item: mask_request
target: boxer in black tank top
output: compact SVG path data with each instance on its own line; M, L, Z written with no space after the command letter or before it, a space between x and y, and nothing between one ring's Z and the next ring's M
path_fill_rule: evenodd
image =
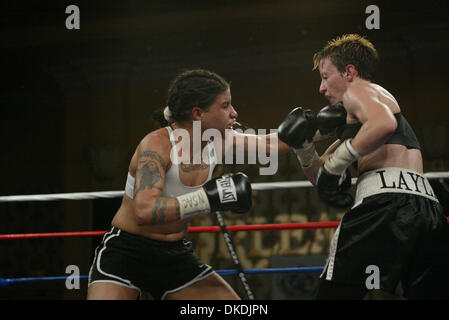
M410 125L403 115L396 100L387 90L372 82L378 55L372 43L359 35L348 34L329 41L325 47L314 55L314 68L319 70L321 78L319 92L331 103L315 116L310 110L294 109L279 127L279 138L294 148L306 177L316 186L320 198L329 206L350 209L344 215L333 237L327 262L320 279L317 299L367 299L380 292L384 297L414 299L449 299L449 227L442 207L423 173L423 164L420 145ZM313 143L317 137L333 135L339 138L319 157ZM349 193L350 182L348 169L352 164L357 168L358 176L355 200Z

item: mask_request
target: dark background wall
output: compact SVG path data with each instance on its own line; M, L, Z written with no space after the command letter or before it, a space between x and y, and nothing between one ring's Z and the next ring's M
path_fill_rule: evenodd
M376 81L396 97L405 115L414 128L422 144L426 171L449 171L448 53L449 49L447 7L445 1L408 2L404 1L267 1L53 1L49 2L35 1L20 2L6 0L0 4L0 23L2 84L0 88L1 114L1 195L116 190L123 189L129 159L141 138L158 125L151 120L152 111L165 106L166 90L171 78L183 69L204 68L213 70L232 82L233 103L237 109L240 121L252 128L276 128L293 106L302 106L317 111L327 103L318 93L319 75L312 68L312 55L330 39L344 33L359 33L368 37L378 49L381 59ZM52 203L0 204L0 233L105 230L121 200L117 200L65 201ZM61 275L69 264L79 265L82 274L87 274L97 239L69 239L0 241L0 278L40 275ZM302 206L308 207L318 220L324 207L314 202L314 190L303 190L304 201L284 208L285 200L294 202L299 194L290 192L271 197L269 201L260 200L253 216L264 215L267 221L275 219L269 212L283 210L290 214ZM0 288L0 298L52 297L83 298L86 289L71 291L58 287ZM293 158L286 156L281 159L280 175L273 177L258 176L255 168L246 168L254 181L304 180ZM81 23L79 31L65 29L66 6L76 4L80 10ZM374 3L380 8L380 30L367 30L365 7ZM326 245L316 252L326 253Z

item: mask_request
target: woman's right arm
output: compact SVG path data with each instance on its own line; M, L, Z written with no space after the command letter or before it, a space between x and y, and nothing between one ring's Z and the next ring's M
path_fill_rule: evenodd
M315 186L316 184L316 180L318 172L320 168L324 163L328 157L332 154L341 143L341 141L337 139L337 140L330 145L323 154L323 155L314 161L310 166L306 168L302 167L303 172L308 180Z
M136 221L138 225L154 225L167 223L179 220L180 216L179 203L177 199L164 197L162 195L167 167L170 161L170 154L171 144L165 137L156 135L148 135L142 142L137 151L137 164L134 191L134 210Z

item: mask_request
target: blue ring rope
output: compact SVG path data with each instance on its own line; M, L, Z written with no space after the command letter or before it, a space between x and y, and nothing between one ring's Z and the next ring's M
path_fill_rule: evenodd
M245 269L242 271L246 274L266 274L289 273L300 273L321 272L323 269L322 265L317 267L301 267L279 268L253 269ZM46 277L33 277L11 278L0 278L0 287L4 286L8 286L12 284L19 283L32 283L41 282L60 281L64 281L70 276L50 276ZM223 276L234 275L238 274L238 270L234 269L226 269L222 270L215 270L216 273ZM78 277L81 280L88 280L88 275L82 275Z

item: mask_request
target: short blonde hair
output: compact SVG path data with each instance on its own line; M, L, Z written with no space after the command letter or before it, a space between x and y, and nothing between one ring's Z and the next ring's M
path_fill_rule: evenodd
M325 47L313 55L314 70L318 69L321 60L329 57L331 61L336 67L339 72L343 72L346 66L350 64L354 65L360 77L367 80L373 80L379 59L377 51L371 42L358 34L345 34L329 41L328 41Z

